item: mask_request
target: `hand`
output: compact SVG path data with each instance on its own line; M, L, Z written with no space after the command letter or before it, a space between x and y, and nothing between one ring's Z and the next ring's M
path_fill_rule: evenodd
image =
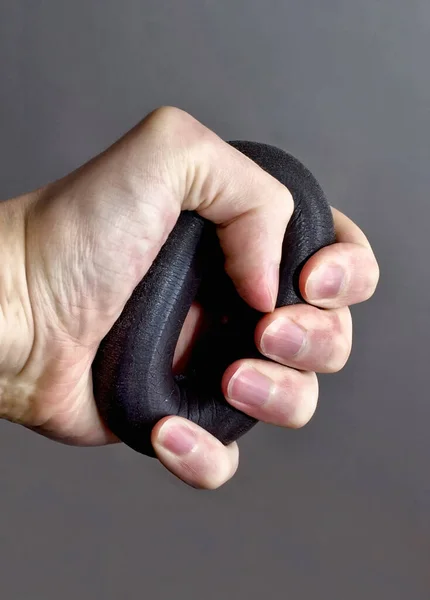
M301 292L309 304L274 309L283 236L294 206L290 193L281 184L186 113L172 107L157 110L105 152L65 178L34 192L0 204L0 224L3 247L0 293L1 320L0 379L0 415L60 442L78 445L100 445L118 441L101 420L95 404L92 389L91 366L99 344L115 322L138 282L143 278L175 224L181 210L194 210L215 223L225 256L225 268L245 302L265 313L254 335L260 351L273 361L241 360L228 367L221 384L228 402L260 420L287 427L299 428L311 418L316 406L318 392L316 372L335 372L342 368L349 356L351 344L351 317L347 306L368 299L375 289L380 272L366 236L345 216L334 210L338 243L315 254L304 267L300 282ZM225 447L203 429L179 417L167 417L154 427L152 441L160 461L181 479L196 487L216 488L232 477L238 466L238 444ZM193 304L183 328L175 356L175 369L182 367L204 318L201 308Z

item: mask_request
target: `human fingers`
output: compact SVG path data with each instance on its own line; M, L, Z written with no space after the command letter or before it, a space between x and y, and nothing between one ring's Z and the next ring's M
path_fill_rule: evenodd
M222 379L222 389L227 401L236 408L260 421L284 427L297 429L304 426L311 418L316 408L318 396L318 381L315 373L299 371L273 362L252 359L237 361L227 368Z
M368 300L375 292L379 279L379 267L369 242L364 234L354 222L336 209L332 209L335 225L337 242L320 250L307 261L302 270L300 277L300 290L303 297L308 303L324 308L338 308L348 306Z
M228 481L235 473L238 467L239 453L237 443L225 446L205 430L193 423L181 417L166 417L155 426L152 433L152 444L159 460L168 470L190 486L202 489L216 489Z
M297 369L322 373L336 373L344 367L350 355L352 343L352 322L349 307L325 310L309 305L301 304L279 308L264 316L257 325L255 335L256 344L261 353L272 360Z

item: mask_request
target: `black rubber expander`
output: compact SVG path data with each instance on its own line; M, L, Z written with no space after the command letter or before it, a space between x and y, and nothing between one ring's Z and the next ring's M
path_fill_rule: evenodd
M182 212L176 225L147 274L136 288L119 318L100 346L93 365L94 392L99 411L110 429L124 442L137 451L150 456L155 455L149 438L153 427L164 415L181 415L197 423L226 444L238 439L256 423L254 419L231 407L224 398L220 384L224 370L238 358L262 357L254 345L254 329L262 314L249 307L239 296L223 267L223 258L214 226L194 212ZM294 212L284 237L277 307L303 302L298 289L298 279L302 265L319 249L334 242L335 238L331 209L316 179L297 159L277 148L253 142L230 142L234 147L246 155L288 188L294 198ZM197 342L185 372L176 376L172 373L173 354L186 316L194 299L198 300L210 316L213 324Z

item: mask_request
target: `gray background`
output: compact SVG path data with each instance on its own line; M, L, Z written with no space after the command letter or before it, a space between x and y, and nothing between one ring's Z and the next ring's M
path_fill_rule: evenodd
M70 171L100 151L159 104L173 104L186 109L224 137L254 139L279 145L299 156L317 175L332 203L357 221L370 237L380 261L382 278L375 300L355 309L355 340L352 358L342 374L322 377L320 407L310 426L296 433L261 425L243 440L241 470L230 484L215 493L198 493L177 482L156 463L125 448L77 449L60 446L4 422L0 429L0 593L2 600L181 598L210 600L221 598L362 599L419 600L430 596L430 452L427 348L430 340L428 257L430 249L429 222L430 6L427 0L134 0L0 1L0 196L4 198L27 191Z

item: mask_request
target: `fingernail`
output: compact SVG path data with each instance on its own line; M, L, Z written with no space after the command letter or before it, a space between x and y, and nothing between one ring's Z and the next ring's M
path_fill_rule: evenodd
M265 331L261 340L261 348L264 354L269 356L276 357L283 359L290 359L299 353L305 343L306 333L301 327L288 319L278 319L272 323Z
M175 423L171 425L168 420L161 428L159 432L159 443L167 450L178 456L182 456L190 453L195 448L197 440L195 432L189 427L185 425Z
M330 265L328 266L322 266L316 269L310 276L307 282L306 289L306 294L309 299L318 300L335 298L339 293L343 283L345 274L343 268L338 265Z
M270 398L274 384L272 380L261 373L252 368L246 367L241 367L235 374L230 381L228 388L228 397L233 400L251 406L261 406Z

